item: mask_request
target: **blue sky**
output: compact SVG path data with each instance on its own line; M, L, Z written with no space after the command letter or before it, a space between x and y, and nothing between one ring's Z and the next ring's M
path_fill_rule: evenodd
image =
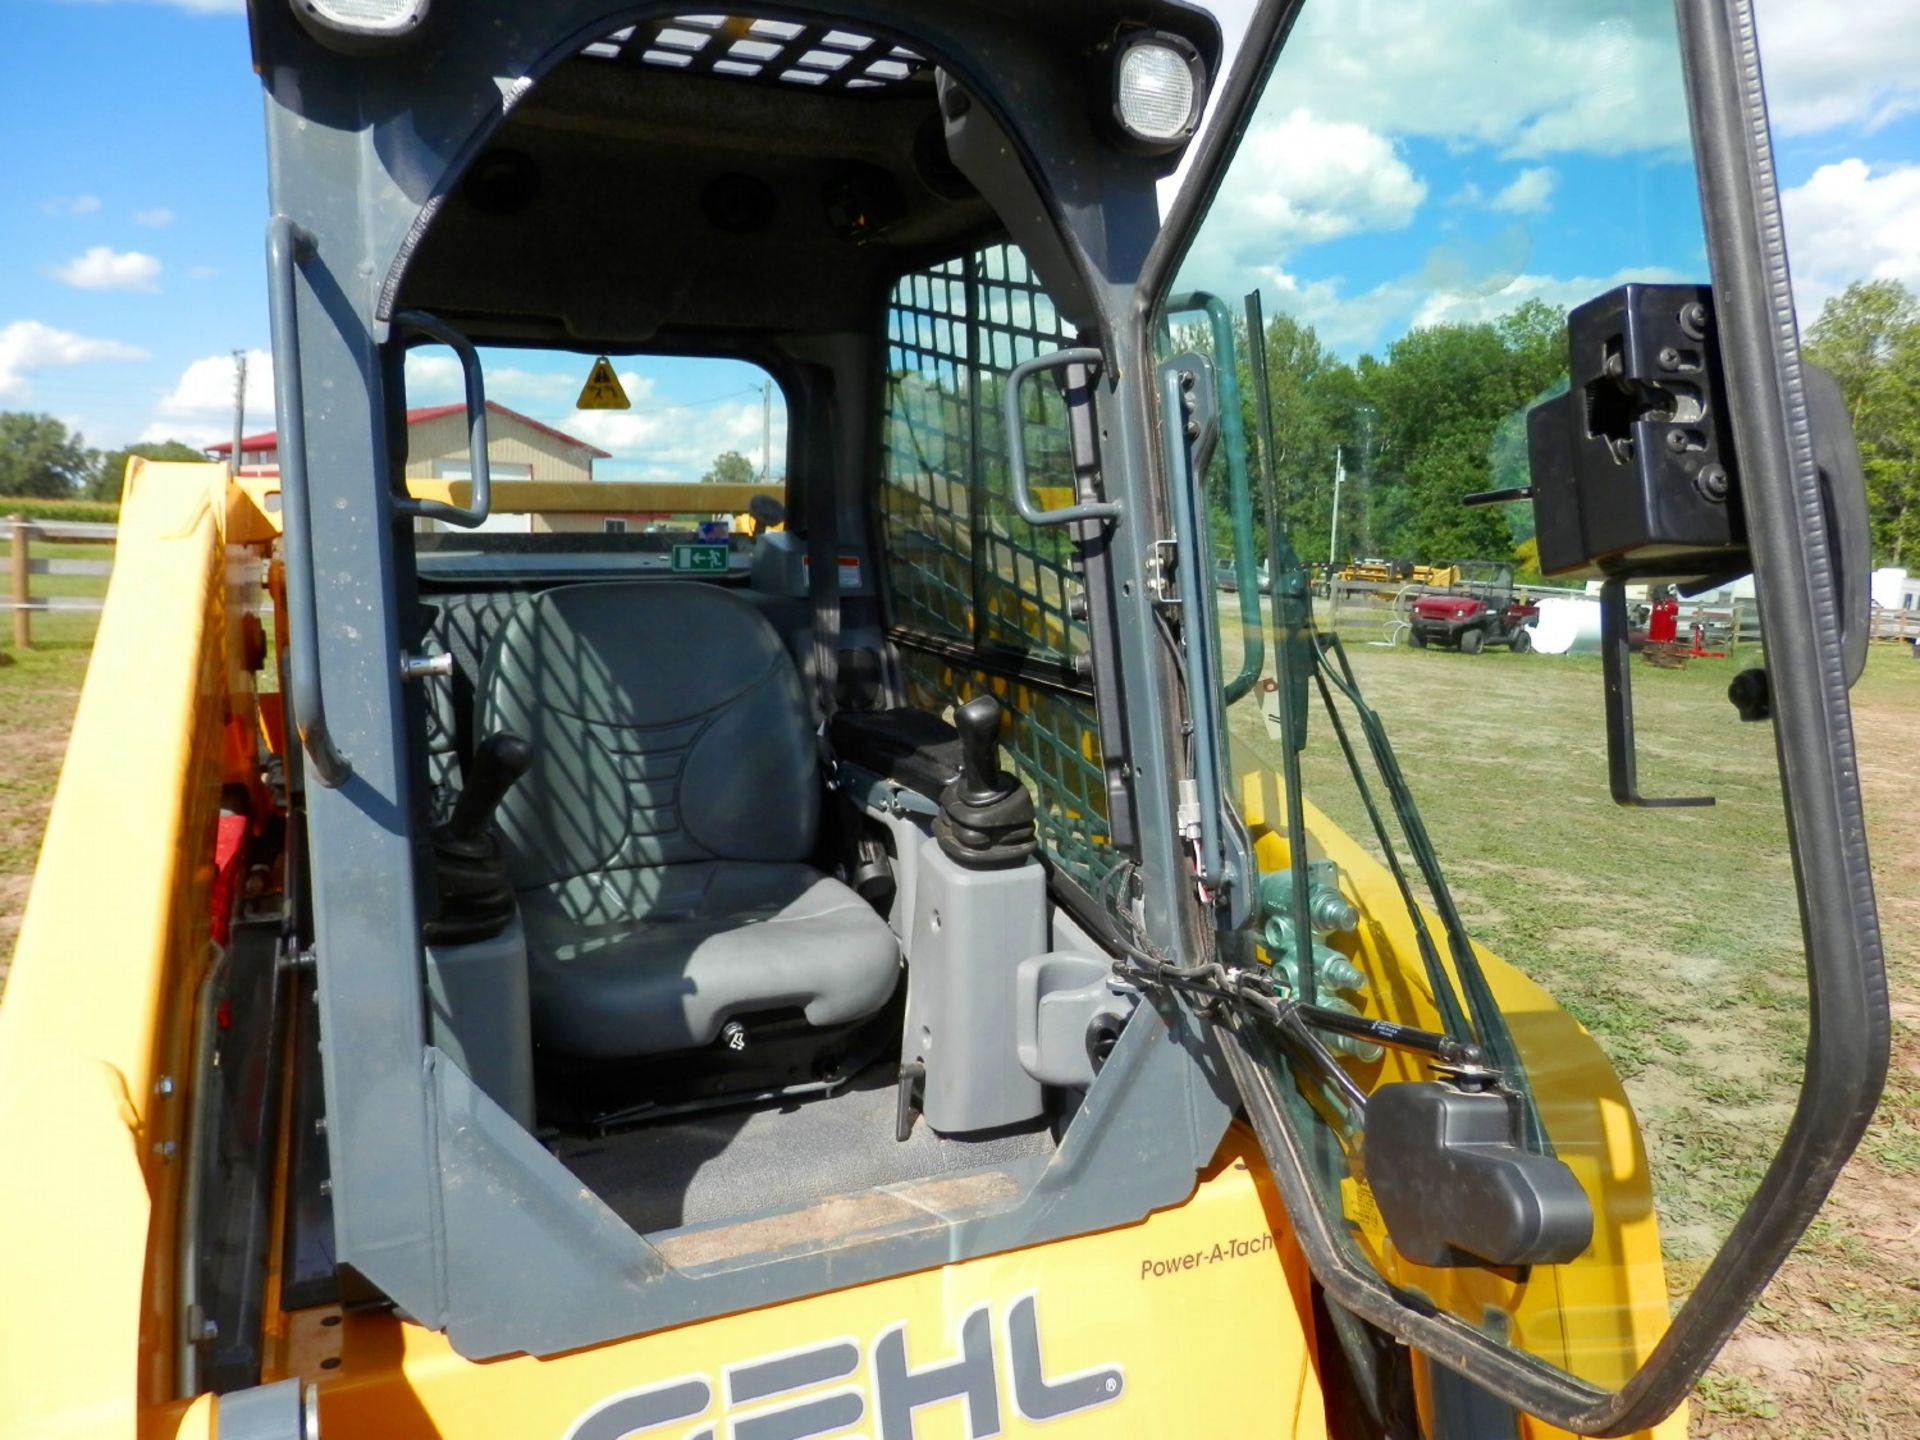
M1708 278L1670 0L1358 0L1308 5L1277 67L1215 209L1183 267L1182 283L1235 297L1258 285L1268 306L1306 320L1342 355L1377 352L1413 325L1494 317L1535 296L1569 306L1627 279L1703 281ZM1805 321L1850 280L1891 276L1920 288L1920 11L1913 0L1760 0L1761 36L1798 299ZM1223 0L1218 13L1232 33L1249 0Z
M1233 194L1193 256L1190 279L1235 295L1257 282L1271 305L1303 315L1343 354L1379 348L1412 324L1499 313L1531 294L1570 304L1625 276L1702 278L1704 265L1671 49L1668 0L1372 0L1314 0L1266 100ZM254 352L250 430L269 421L261 247L266 200L261 102L239 0L0 0L8 44L0 55L0 129L10 140L0 215L0 408L46 410L77 426L96 447L174 436L199 444L226 434L232 349ZM1911 0L1761 0L1761 24L1796 281L1805 317L1850 280L1884 274L1920 287L1920 5ZM636 408L627 414L577 415L570 405L585 366L493 356L494 396L617 452L602 476L695 478L719 449L759 450L758 371L722 362L622 361ZM409 389L416 404L458 395L448 356L422 356ZM1229 32L1243 24L1249 0L1220 0Z

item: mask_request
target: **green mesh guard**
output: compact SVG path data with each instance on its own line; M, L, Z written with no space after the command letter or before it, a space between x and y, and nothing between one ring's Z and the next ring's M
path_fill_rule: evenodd
M1097 886L1117 858L1109 847L1097 727L1091 703L1076 695L1008 679L993 663L1026 658L1069 663L1089 646L1084 623L1068 613L1069 598L1079 582L1069 538L1060 528L1034 528L1019 518L1009 497L1002 400L1006 375L1017 362L1075 344L1018 248L1001 244L903 277L896 286L889 315L889 381L883 445L882 521L895 625L948 645L969 644L979 664L969 667L907 646L904 657L911 704L936 714L990 687L1010 713L1003 741L1015 769L1035 795L1042 845L1055 865L1089 888ZM1065 405L1051 379L1042 375L1022 388L1022 411L1030 484L1040 505L1051 509L1074 499Z

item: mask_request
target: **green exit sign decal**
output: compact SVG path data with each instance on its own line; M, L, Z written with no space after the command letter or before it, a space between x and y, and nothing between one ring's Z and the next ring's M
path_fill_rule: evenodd
M725 573L728 568L729 547L725 544L684 543L672 545L671 568L674 573Z

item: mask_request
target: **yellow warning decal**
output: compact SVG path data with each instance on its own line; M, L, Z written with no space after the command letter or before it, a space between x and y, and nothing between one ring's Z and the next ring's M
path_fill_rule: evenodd
M607 357L603 355L597 358L576 403L576 408L583 410L624 410L630 408L630 402Z

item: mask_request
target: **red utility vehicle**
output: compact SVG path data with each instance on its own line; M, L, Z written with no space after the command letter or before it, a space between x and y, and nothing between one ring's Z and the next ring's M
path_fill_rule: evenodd
M1407 642L1416 649L1439 644L1471 655L1489 646L1505 645L1518 655L1532 649L1531 625L1539 618L1539 608L1528 596L1515 594L1511 566L1495 562L1463 561L1454 566L1461 577L1444 592L1417 597L1412 606Z

